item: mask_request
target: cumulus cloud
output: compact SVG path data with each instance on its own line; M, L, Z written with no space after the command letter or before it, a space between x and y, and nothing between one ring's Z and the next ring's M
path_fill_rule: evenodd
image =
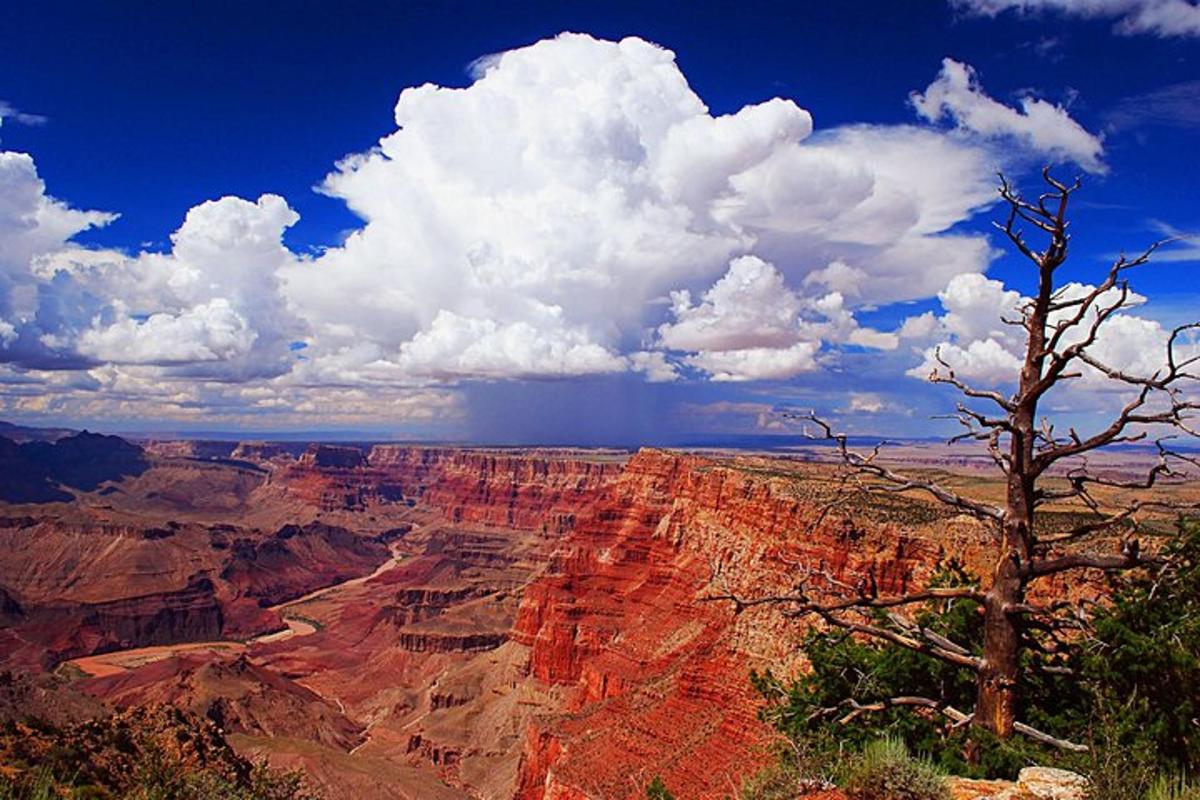
M787 348L768 348L762 347L725 351L705 351L686 357L684 362L709 374L712 380L720 382L736 382L758 380L783 380L818 368L815 356L820 344L812 342L799 342Z
M840 413L849 414L865 414L869 415L888 414L912 415L912 409L889 400L879 393L873 392L850 392L846 406L839 410Z
M86 330L81 338L79 349L83 353L111 363L128 363L167 364L229 360L247 354L257 336L244 318L232 309L228 300L220 298L191 308L177 315L159 313L151 315L142 322L126 317L104 328Z
M143 252L131 258L116 252L66 248L34 261L34 271L50 285L66 283L89 296L110 298L110 303L91 312L90 325L78 333L77 352L101 362L173 365L176 375L238 381L283 374L292 366L288 343L307 330L287 305L280 289L279 271L297 259L281 242L282 232L299 218L280 196L266 194L254 202L229 196L193 207L171 239L172 247L168 253Z
M580 329L564 329L557 313L547 312L547 325L538 327L522 320L503 324L487 318L467 318L443 309L427 329L420 332L400 348L398 364L406 373L444 377L508 377L562 375L580 375L619 371L625 368L624 360L589 339L587 333Z
M1200 7L1192 0L952 0L953 6L971 13L992 17L1010 11L1021 13L1051 12L1088 19L1115 19L1115 31L1124 35L1145 34L1163 37L1189 37L1200 36Z
M802 303L785 284L783 277L775 267L754 256L743 256L732 261L725 275L703 294L701 301L694 305L689 290L671 292L673 322L664 324L658 330L660 343L666 348L678 350L735 350L757 347L790 346L799 338L798 317Z
M989 138L1009 137L1024 141L1033 151L1060 161L1072 160L1091 173L1103 173L1108 170L1103 161L1103 145L1100 138L1090 133L1071 117L1065 108L1031 96L1021 97L1019 110L1007 106L988 96L982 87L974 70L967 65L946 57L937 78L922 92L914 92L910 98L914 107L921 116L932 122L951 119L958 129Z
M116 218L116 214L76 210L48 195L31 157L23 153L0 151L0 320L4 321L4 346L0 350L0 362L27 362L34 365L77 361L69 348L53 347L58 336L78 323L81 316L94 308L85 298L73 297L72 287L57 287L36 273L35 266L38 260L66 248L72 237L88 229L106 225Z
M658 326L656 345L667 350L692 352L683 362L711 374L715 380L752 380L785 378L816 368L815 355L823 343L849 344L876 349L894 349L898 343L897 335L859 326L839 291L813 297L802 296L791 290L775 266L751 255L732 260L726 273L695 302L687 289L671 293L671 321Z
M1013 385L1024 361L1025 333L1019 326L1005 324L1002 319L1019 320L1021 308L1031 300L1005 287L1002 282L975 275L957 277L938 296L945 313L939 316L931 314L909 318L901 329L901 335L920 349L923 361L908 371L909 376L925 379L935 370L946 371L943 361L958 377L987 385ZM1101 325L1096 340L1087 351L1102 364L1135 375L1150 376L1165 366L1169 331L1159 322L1129 311L1147 302L1147 298L1131 291L1126 298L1126 309L1112 315ZM1118 290L1112 289L1101 295L1081 324L1063 337L1062 349L1083 340L1102 309L1111 306L1119 299ZM1094 391L1123 391L1127 385L1109 380L1104 374L1090 366L1079 363L1080 377L1069 384L1073 388ZM1091 285L1073 282L1061 286L1056 295L1063 302L1084 297L1096 288ZM1179 352L1184 357L1200 353L1200 346L1185 341ZM1066 309L1051 317L1051 326L1073 315L1075 309Z

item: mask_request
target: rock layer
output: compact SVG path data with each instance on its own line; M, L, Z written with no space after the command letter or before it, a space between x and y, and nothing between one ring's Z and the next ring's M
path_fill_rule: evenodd
M705 602L708 597L733 591L748 598L784 588L799 563L852 583L869 575L886 594L923 580L938 559L939 545L881 522L855 527L829 521L814 526L829 492L810 467L799 463L767 466L749 459L727 462L656 451L641 451L590 509L582 511L554 554L548 574L525 590L513 638L531 648L530 672L544 683L569 687L565 715L545 719L529 728L518 796L525 800L554 800L637 797L648 780L658 774L682 797L719 799L764 757L762 747L770 732L755 718L758 704L749 687L750 668L785 662L796 635L772 611L735 616L729 603Z

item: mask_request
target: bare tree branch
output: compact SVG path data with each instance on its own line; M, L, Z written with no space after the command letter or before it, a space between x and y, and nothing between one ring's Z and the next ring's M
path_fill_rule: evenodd
M880 450L878 445L870 455L849 449L846 434L835 433L830 425L811 411L806 417L785 413L785 417L811 422L821 430L822 435L816 437L805 432L807 438L834 442L840 459L843 465L858 473L880 479L887 485L869 488L874 491L900 492L920 491L930 494L942 503L982 519L994 522L1000 520L1004 514L1000 508L984 502L967 498L942 486L937 482L898 473L875 462Z
M1123 543L1121 554L1110 555L1090 553L1073 553L1049 559L1032 561L1026 568L1026 573L1029 578L1040 578L1075 569L1095 569L1105 571L1125 570L1141 567L1164 564L1165 560L1158 555L1141 553L1138 540L1130 539Z
M920 696L899 696L866 703L849 698L834 706L818 710L813 716L831 717L837 714L843 714L836 720L840 724L848 724L864 714L881 712L900 707L912 707L929 709L947 717L958 727L970 723L974 717L943 702ZM1021 734L1047 745L1072 752L1088 752L1088 746L1051 736L1022 722L1016 722L1013 727Z

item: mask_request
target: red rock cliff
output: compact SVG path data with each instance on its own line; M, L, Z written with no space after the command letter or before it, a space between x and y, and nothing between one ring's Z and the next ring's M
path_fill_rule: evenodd
M829 522L809 530L821 507L824 484L803 478L813 470L799 463L785 476L750 458L719 463L695 456L642 450L576 523L555 552L548 574L526 588L513 637L531 647L530 670L539 680L568 687L567 713L530 726L518 795L523 800L591 800L642 797L645 784L658 774L678 796L699 799L725 797L765 756L761 747L770 733L756 717L758 703L747 681L750 668L784 660L797 633L767 610L735 617L728 603L703 602L703 596L731 590L748 597L784 588L796 563L820 567L849 580L871 572L884 592L901 591L910 581L920 581L937 560L937 546L882 523L864 530Z
M559 533L572 527L579 509L590 505L597 490L615 481L621 471L623 457L586 455L565 451L510 452L451 448L429 448L378 444L366 454L352 448L322 448L322 454L312 450L281 474L280 480L292 491L325 510L362 509L379 502L417 501L441 512L450 521Z

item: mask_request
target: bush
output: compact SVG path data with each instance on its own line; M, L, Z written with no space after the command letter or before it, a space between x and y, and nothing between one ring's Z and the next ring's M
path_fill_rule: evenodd
M1167 574L1133 574L1115 586L1112 603L1096 611L1090 645L1081 652L1079 670L1096 698L1096 706L1120 718L1119 746L1149 752L1158 771L1193 775L1200 771L1200 726L1195 722L1200 716L1200 525L1192 523L1166 551L1177 567Z
M45 765L14 778L0 777L0 800L102 800L320 800L319 796L307 791L303 778L299 773L274 771L260 761L253 767L248 781L236 782L210 771L200 770L189 771L180 764L152 751L144 754L137 764L127 786L119 788L76 784L76 773L59 773ZM669 793L658 800L671 800Z
M650 800L675 800L674 796L667 788L661 777L656 776L646 788L646 797Z
M819 742L829 748L859 750L882 735L899 739L919 752L928 753L942 769L971 777L1015 777L1022 767L1040 763L1069 766L1056 760L1061 755L1022 737L1002 741L967 726L955 726L940 715L900 707L860 716L844 724L837 706L849 697L864 704L903 694L937 698L967 713L972 709L977 689L974 673L908 649L870 639L860 639L839 630L825 631L811 630L802 645L812 670L789 685L768 674L751 677L768 702L763 716L795 743ZM1025 697L1030 700L1023 721L1064 738L1083 735L1087 721L1086 701L1078 681L1036 668L1037 654L1027 651ZM982 652L983 621L978 604L963 600L940 600L921 607L915 617L919 624L967 647L977 655ZM946 586L976 585L977 581L954 563L949 563L931 583ZM886 615L879 614L873 622L883 628L894 625Z
M854 800L949 800L950 796L944 775L927 759L913 757L903 742L895 738L885 738L868 744L847 768L844 787L848 795Z
M1087 772L1089 780L1089 797L1093 800L1144 800L1156 776L1156 755L1146 741L1130 707L1135 703L1115 704L1103 697L1097 704L1089 745Z
M1200 784L1191 783L1181 776L1171 778L1160 777L1154 782L1146 796L1146 800L1200 800Z
M826 749L813 746L811 742L802 742L781 752L777 760L746 780L739 791L739 800L792 800L817 790L834 787L836 765Z
M56 790L53 776L48 769L42 768L20 780L0 776L0 800L55 800L60 796Z

